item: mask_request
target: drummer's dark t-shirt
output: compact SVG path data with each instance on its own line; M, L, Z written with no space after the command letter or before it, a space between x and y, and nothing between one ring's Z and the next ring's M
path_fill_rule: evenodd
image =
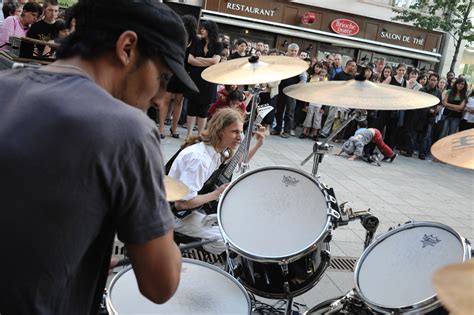
M0 314L97 314L105 284L115 231L122 242L138 244L162 236L174 226L174 219L166 202L163 181L163 162L157 129L144 113L114 98L88 78L77 75L60 75L37 70L9 70L0 72L0 94L2 98L0 109L0 186L1 197L0 232L2 258L0 262Z

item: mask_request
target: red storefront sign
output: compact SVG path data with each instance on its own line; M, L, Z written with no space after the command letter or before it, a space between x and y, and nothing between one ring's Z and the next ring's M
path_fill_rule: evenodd
M304 24L310 24L314 23L316 17L314 12L305 12L301 19L301 23Z
M338 34L351 36L356 35L359 31L360 29L357 23L348 19L336 19L331 22L331 28L334 32Z

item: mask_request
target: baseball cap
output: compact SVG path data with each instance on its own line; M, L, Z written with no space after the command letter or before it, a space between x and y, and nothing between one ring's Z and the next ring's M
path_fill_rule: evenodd
M198 92L198 89L184 68L185 56L185 50L187 43L187 34L180 17L169 7L157 0L79 0L73 10L76 21L76 32L81 33L86 37L87 33L99 29L117 35L127 30L137 32L139 50L148 58L160 57L179 82L189 91Z

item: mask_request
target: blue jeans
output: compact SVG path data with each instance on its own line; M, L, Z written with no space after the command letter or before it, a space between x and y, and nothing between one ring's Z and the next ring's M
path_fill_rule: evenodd
M454 133L458 130L461 118L453 118L449 117L444 120L443 128L441 132L440 138L450 135Z

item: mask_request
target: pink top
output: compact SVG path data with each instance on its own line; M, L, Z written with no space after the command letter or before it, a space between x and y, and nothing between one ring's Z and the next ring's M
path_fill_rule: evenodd
M4 45L8 40L10 36L25 37L27 32L28 28L25 29L21 24L18 16L14 15L15 16L10 16L5 19L2 25L2 30L0 33L0 46ZM9 46L2 46L0 50L7 50Z

